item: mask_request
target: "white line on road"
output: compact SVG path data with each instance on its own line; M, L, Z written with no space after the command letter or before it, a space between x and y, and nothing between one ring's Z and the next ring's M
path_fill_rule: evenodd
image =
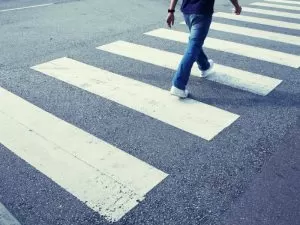
M224 32L237 34L247 36L263 39L275 41L289 44L294 45L300 46L300 37L291 35L289 35L278 33L266 31L250 28L237 26L213 22L210 27L213 30L223 31ZM185 24L183 21L181 24Z
M0 204L0 225L22 225L17 220L5 207L1 202Z
M281 0L266 0L264 1L271 2L275 2L289 4L295 4L300 5L300 2L295 1Z
M206 79L236 88L247 91L264 96L271 92L275 87L281 83L281 80L276 79L253 73L233 68L215 64L216 73L207 77ZM111 53L120 55L134 59L174 70L176 70L180 61L182 57L181 55L144 46L126 42L122 41L118 41L116 42L98 47L100 49ZM192 67L191 75L198 76L202 76L196 64Z
M296 19L300 19L300 14L296 13L283 12L281 11L269 10L254 8L247 7L243 7L243 12L248 12L260 14L269 15L280 17L291 18Z
M251 5L260 6L273 8L284 9L296 11L300 11L300 7L294 6L283 5L275 4L265 3L261 2L257 2L255 3L251 3Z
M167 177L167 174L155 168L119 149L68 123L41 109L4 89L0 88L0 122L1 126L0 133L0 142L10 150L33 166L94 210L110 221L117 221L133 208L138 205L138 202L144 199L146 194L154 187ZM51 64L47 64L55 66L59 72L60 65ZM41 69L46 68L41 65ZM75 67L73 71L77 71Z
M43 7L52 5L55 3L48 3L50 4L45 4L37 5L29 6L25 7L15 8L0 10L0 12L5 12L19 10L27 9L32 8Z
M215 13L214 16L215 17L223 18L233 20L240 21L253 23L265 25L276 27L285 28L289 29L300 30L300 24L296 23L285 22L283 21L267 19L255 17L241 15L237 15L239 16L233 14L227 13L217 12L219 13Z
M181 101L171 95L168 91L116 74L67 58L61 58L36 66L32 68L36 70L60 80L105 98L132 109L177 128L178 128L207 140L211 140L219 133L234 122L239 116L221 109L190 99L186 99Z
M244 44L236 43L234 42L207 37L204 44L204 47L216 50L230 53L248 57L273 63L275 63L292 67L297 68L300 66L300 56L281 52L263 48ZM162 28L158 29L145 33L148 35L165 39L170 40L176 41L184 43L188 42L189 33L183 32L167 29Z

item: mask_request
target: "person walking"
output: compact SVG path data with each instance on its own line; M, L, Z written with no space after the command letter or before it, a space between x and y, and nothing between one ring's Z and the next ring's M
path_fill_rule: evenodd
M214 63L213 60L207 58L206 54L204 52L202 47L209 30L214 10L214 6L215 0L182 0L181 11L183 15L185 22L190 32L188 45L185 51L183 58L179 64L178 68L173 77L172 81L171 94L181 98L185 98L188 97L188 91L186 88L193 65L196 61L203 77L205 77L213 73L213 67ZM178 0L170 0L170 6L168 10L168 15L166 20L167 24L170 28L174 25L175 18L174 14L175 10ZM235 9L235 14L239 15L241 13L242 9L239 4L238 0L230 0L233 5Z

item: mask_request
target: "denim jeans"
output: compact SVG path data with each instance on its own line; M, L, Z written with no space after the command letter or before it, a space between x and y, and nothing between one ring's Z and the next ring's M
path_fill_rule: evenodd
M204 52L202 47L205 39L208 33L210 25L212 20L212 16L203 15L197 14L184 14L184 18L187 26L188 26L190 33L188 45L186 49L183 57L173 78L172 83L174 86L180 89L185 90L187 84L190 76L192 66L196 61L200 70L207 70L210 66L208 59Z

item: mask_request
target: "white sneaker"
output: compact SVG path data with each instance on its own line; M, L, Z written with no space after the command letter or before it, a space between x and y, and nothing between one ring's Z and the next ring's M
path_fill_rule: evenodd
M188 90L182 90L178 88L177 88L174 86L172 86L170 92L171 94L176 96L180 98L187 98L189 93L188 94Z
M202 73L202 77L206 77L210 75L215 72L214 69L214 63L212 59L209 59L208 61L210 65L210 66L207 70L201 71Z

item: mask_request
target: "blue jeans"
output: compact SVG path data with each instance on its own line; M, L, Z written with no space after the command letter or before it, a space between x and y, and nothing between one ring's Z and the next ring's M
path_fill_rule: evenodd
M210 25L212 20L212 16L203 15L197 14L184 14L184 18L187 26L188 26L190 33L188 45L186 49L183 57L173 78L172 83L174 86L180 89L185 90L187 84L190 76L192 66L196 61L200 70L207 70L210 66L208 59L204 52L202 47L205 39L208 33Z

